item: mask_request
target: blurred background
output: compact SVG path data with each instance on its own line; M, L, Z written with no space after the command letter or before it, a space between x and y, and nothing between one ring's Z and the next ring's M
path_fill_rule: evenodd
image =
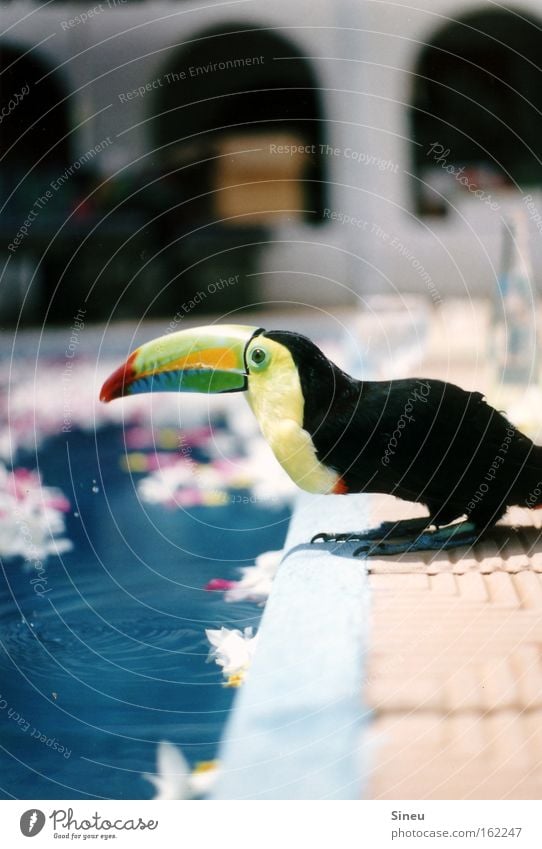
M517 202L526 212L535 269L540 267L542 89L538 64L542 34L537 0L511 1L505 10L483 0L427 0L418 4L338 0L334 3L277 0L217 3L107 1L92 5L87 2L2 3L0 163L1 261L0 313L3 326L71 323L78 309L86 309L86 321L165 317L273 306L274 301L338 307L354 304L367 293L420 293L435 305L450 295L487 296L494 287L501 249L503 209ZM221 288L208 292L208 286L222 280Z

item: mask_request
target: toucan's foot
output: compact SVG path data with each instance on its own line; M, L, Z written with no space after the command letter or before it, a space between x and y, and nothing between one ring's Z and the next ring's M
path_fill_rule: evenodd
M374 556L385 556L424 551L446 550L476 543L480 537L480 532L473 523L465 521L447 527L422 533L412 539L406 539L394 542L393 540L375 542L367 541L353 552L353 556L369 557Z
M325 543L329 542L372 541L376 540L382 541L388 538L394 538L417 534L427 528L431 520L427 517L422 518L384 522L380 526L360 532L344 533L332 534L334 533L321 533L317 534L311 539L311 543L321 542Z
M338 534L322 532L312 537L311 544L314 544L318 542L326 543L331 542L339 542L360 541L366 538L364 534L355 532L351 533L336 533Z

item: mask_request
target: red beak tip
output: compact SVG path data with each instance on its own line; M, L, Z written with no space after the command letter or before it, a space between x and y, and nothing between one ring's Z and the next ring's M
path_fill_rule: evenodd
M99 395L99 400L103 403L108 403L118 397L121 397L122 393L122 387L119 388L111 385L110 378L103 385Z
M136 376L132 363L136 353L135 351L128 359L128 361L113 372L103 384L99 397L101 402L108 403L117 398L123 397L126 393L126 389Z

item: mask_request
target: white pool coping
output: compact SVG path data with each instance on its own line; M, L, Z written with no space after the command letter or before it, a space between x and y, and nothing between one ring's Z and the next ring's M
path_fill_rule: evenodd
M226 729L220 752L221 776L213 792L212 799L358 799L362 797L365 754L364 730L370 713L363 703L368 604L367 561L350 556L355 545L309 546L308 542L317 531L350 531L368 526L368 497L363 495L341 496L316 496L303 493L298 498L287 537L284 556L263 615L256 654L246 682L239 691Z

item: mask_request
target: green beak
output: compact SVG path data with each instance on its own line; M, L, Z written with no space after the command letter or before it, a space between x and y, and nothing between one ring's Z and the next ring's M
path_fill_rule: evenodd
M144 344L129 355L125 364L121 366L105 381L100 394L100 400L106 402L128 395L158 391L216 393L243 391L247 389L247 374L244 354L247 344L261 330L255 327L239 325L217 325L190 329L166 335Z

